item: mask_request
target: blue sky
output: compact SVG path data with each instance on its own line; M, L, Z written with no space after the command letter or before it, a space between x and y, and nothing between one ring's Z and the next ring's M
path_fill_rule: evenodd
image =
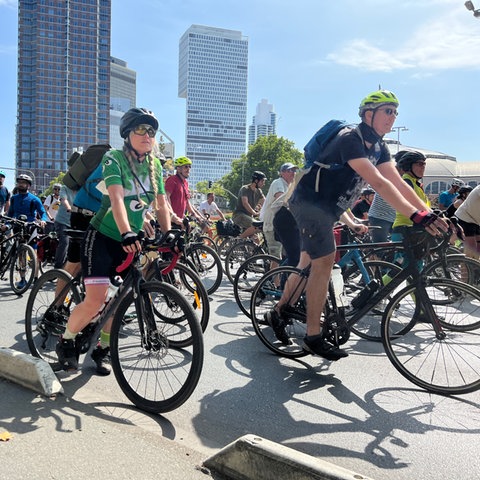
M409 128L399 135L403 144L444 152L457 157L459 162L480 161L478 141L480 126L480 20L467 11L462 0L296 0L242 0L112 0L112 55L127 61L129 67L137 71L137 104L152 109L160 120L161 128L175 141L177 156L184 153L185 131L185 100L178 98L178 45L180 37L191 24L199 24L241 31L249 40L248 125L262 97L272 103L279 118L277 134L292 140L300 150L317 129L330 118L339 118L354 122L358 120L357 108L361 99L380 85L395 92L401 103L396 126ZM0 36L1 94L0 139L2 147L0 166L13 167L16 110L17 0L0 0ZM475 7L480 8L480 0L474 0Z

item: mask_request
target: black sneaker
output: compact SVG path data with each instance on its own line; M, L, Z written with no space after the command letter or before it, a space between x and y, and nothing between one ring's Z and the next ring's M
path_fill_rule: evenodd
M290 339L285 329L285 324L284 322L276 310L272 309L264 314L264 319L273 330L277 339L284 345L290 345L291 343Z
M96 371L101 375L109 375L111 372L111 370L110 347L102 348L98 345L91 353L91 357L96 364Z
M75 340L62 338L56 345L56 352L58 357L59 363L60 368L66 371L74 371L78 369L78 352L76 346Z
M307 352L316 355L318 355L328 360L332 361L336 361L340 359L349 356L347 352L339 348L332 345L325 340L321 334L320 335L308 336L304 337L303 349Z

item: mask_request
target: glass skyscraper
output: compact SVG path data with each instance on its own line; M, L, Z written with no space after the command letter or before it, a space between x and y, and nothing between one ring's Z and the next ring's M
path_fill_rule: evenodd
M48 185L50 179L66 168L66 162L74 148L84 148L93 143L108 143L109 139L111 0L19 0L18 75L17 123L16 134L16 167L35 174L35 189L41 189Z
M248 66L248 39L239 31L196 25L192 25L180 39L179 58L179 97L186 99L186 132L185 153L194 163L189 183L193 189L198 181L216 180L231 171L231 162L245 153L246 141L247 88Z
M110 84L110 145L114 148L122 148L124 141L121 137L119 131L120 121L125 112L136 106L136 71L129 69L126 62L115 57L111 57Z

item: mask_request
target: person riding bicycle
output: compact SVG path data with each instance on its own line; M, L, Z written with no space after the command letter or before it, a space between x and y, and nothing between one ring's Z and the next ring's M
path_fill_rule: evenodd
M168 177L165 183L165 190L172 212L173 210L172 221L177 225L182 226L185 217L185 213L188 212L200 222L204 222L205 218L192 204L190 200L191 197L189 189L188 180L192 166L192 162L186 155L178 158L173 162L176 169L176 174Z
M42 203L38 197L29 192L29 190L32 184L32 178L26 174L19 174L16 179L17 183L16 186L18 193L17 193L11 197L7 216L13 218L19 219L21 215L26 216L28 222L33 222L39 219L39 224L42 229L44 229L47 221L47 215ZM20 271L20 280L16 286L19 289L25 288L26 283L25 275L24 271Z
M454 178L451 183L449 189L440 193L438 197L438 208L443 211L447 209L453 202L456 198L459 190L464 184L462 180Z
M398 112L399 101L393 92L381 89L368 95L361 101L359 108L360 123L357 128L345 128L327 145L321 155L322 164L336 165L334 169L314 167L300 180L290 200L290 208L298 224L301 236L302 250L298 268L302 269L311 264L310 274L306 285L307 313L307 329L303 347L309 353L316 354L333 361L348 356L347 352L327 342L323 336L323 322L321 318L327 296L328 286L335 259L335 244L333 227L340 215L353 205L363 187L368 184L396 209L432 234L437 235L442 230L447 230L447 224L436 216L400 176L391 160L389 151L383 140L383 136L391 131ZM272 311L265 313L265 319L273 329L277 338L286 345L290 342L282 312L297 282L294 274L288 280L281 299Z
M0 214L4 214L2 213L8 211L10 201L10 197L11 195L4 183L6 176L3 170L0 170Z
M163 232L170 230L170 213L165 194L160 160L152 155L159 123L154 114L145 108L132 108L123 115L120 122L120 136L125 139L122 150L110 150L102 158L104 190L101 207L93 217L82 242L82 268L85 286L85 298L71 313L65 331L56 347L59 364L57 368L68 370L77 370L79 353L75 340L76 335L85 327L101 308L105 301L111 277L115 275L115 268L121 264L129 253L140 251L141 247L138 235L141 229L150 204L155 206L157 220ZM109 344L111 320L101 329L100 342L91 354L96 364L98 373L105 375L110 374L109 353Z
M243 229L240 238L246 238L257 233L257 228L252 225L254 217L259 217L259 212L265 200L265 197L261 189L265 185L266 179L266 175L260 171L254 171L251 178L251 183L241 187L238 194L237 204L232 216L232 221L237 225Z

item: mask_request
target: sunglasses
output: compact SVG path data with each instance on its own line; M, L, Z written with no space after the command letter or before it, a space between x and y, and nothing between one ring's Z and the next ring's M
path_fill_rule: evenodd
M395 109L390 108L386 108L384 109L380 109L388 116L393 116L391 115L398 116L398 111Z
M150 138L152 138L155 136L156 132L150 125L146 125L142 124L137 126L133 129L133 132L137 135L143 136L147 133Z
M193 168L189 165L185 165L187 166L183 166L183 168L189 169Z

